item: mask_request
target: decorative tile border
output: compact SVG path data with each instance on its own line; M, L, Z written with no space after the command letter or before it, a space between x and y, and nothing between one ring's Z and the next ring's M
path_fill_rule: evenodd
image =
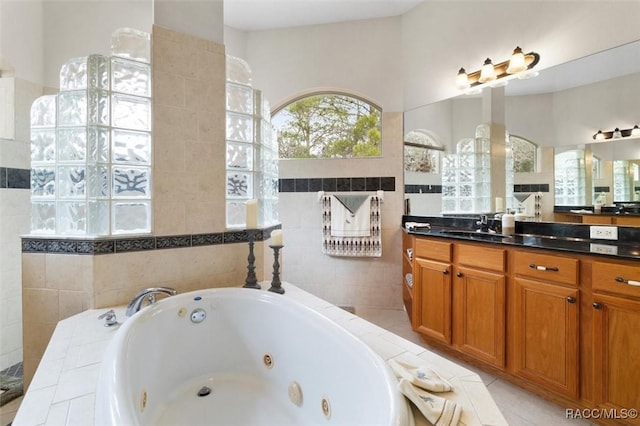
M528 184L516 185L514 184L513 192L517 193L540 192L549 192L549 184Z
M30 170L28 169L9 168L5 167L0 167L0 189L30 189Z
M431 185L411 184L407 184L404 188L404 192L408 194L423 194L442 193L442 185ZM517 193L524 192L549 192L549 184L527 184L523 185L513 185L513 191Z
M395 191L395 177L341 177L337 178L285 178L279 179L279 192L315 192L322 191L333 192L370 191L384 190L385 191Z
M84 239L52 237L22 237L22 253L44 253L67 254L96 255L155 250L206 246L213 245L241 243L248 242L250 234L254 235L254 241L265 241L270 238L271 230L280 229L282 225L277 225L264 229L227 231L218 233L165 236L121 237L123 238L109 237L94 239Z
M408 194L438 194L442 193L442 185L433 185L411 184L406 184L404 192Z

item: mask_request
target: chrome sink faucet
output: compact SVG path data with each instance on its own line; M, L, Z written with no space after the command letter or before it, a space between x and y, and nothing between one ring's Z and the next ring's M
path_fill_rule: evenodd
M475 223L481 227L476 231L479 232L489 232L490 230L488 224L488 219L487 215L480 215L480 220L479 220Z
M131 316L140 310L145 299L151 304L155 303L156 295L159 294L164 294L170 296L177 294L177 292L175 289L168 287L152 287L150 288L144 289L137 293L130 302L126 310L126 315Z

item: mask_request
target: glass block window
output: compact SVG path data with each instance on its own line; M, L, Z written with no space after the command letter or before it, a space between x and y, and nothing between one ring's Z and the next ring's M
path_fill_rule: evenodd
M630 167L630 162L626 160L613 160L613 201L621 202L633 200L632 192L632 187L633 171Z
M343 93L322 93L300 98L281 108L273 114L273 123L278 133L278 152L280 158L334 158L381 157L381 109L365 100Z
M555 155L554 167L555 183L555 205L567 205L571 206L582 205L586 204L586 191L585 184L586 180L584 162L584 150L569 150Z
M226 63L226 200L226 227L231 228L241 228L246 226L246 200L258 199L258 227L267 227L278 223L278 158L275 131L271 123L271 109L268 101L259 90L254 89L251 84L252 80L251 71L247 63L239 58L227 56Z
M461 139L456 145L456 153L445 155L442 164L442 213L454 214L467 213L488 213L491 209L491 155L490 130L488 125L482 124L477 127L475 137Z
M37 234L99 236L123 234L142 234L151 232L151 75L149 34L132 29L125 28L114 31L111 56L93 55L71 59L62 66L60 72L60 91L58 95L41 97L35 100L31 109L31 193L32 207L31 232Z

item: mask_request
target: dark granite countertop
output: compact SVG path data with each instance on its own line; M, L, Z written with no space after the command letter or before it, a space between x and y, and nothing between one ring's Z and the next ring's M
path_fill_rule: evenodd
M516 222L515 234L509 235L501 234L496 220L489 220L489 225L496 232L477 232L476 218L419 217L415 216L403 216L403 226L408 222L429 223L432 228L419 227L406 231L413 235L452 239L460 241L469 241L559 251L578 254L587 254L617 258L627 260L640 260L640 228L632 227L618 227L618 240L589 239L589 225L536 222Z
M640 217L640 202L629 202L627 203L619 202L613 205L602 206L600 213L595 213L593 206L575 205L577 206L554 206L554 213L560 213L570 215L576 215L583 216L581 215L604 216L619 216Z

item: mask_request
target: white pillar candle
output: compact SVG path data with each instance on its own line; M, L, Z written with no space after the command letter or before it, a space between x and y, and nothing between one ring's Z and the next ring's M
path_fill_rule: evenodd
M496 197L495 200L495 212L500 212L504 211L504 207L503 198L501 197Z
M271 232L271 245L276 246L282 246L283 244L283 237L282 230L276 229Z
M246 201L246 229L256 229L258 225L258 204L256 199L251 199Z

